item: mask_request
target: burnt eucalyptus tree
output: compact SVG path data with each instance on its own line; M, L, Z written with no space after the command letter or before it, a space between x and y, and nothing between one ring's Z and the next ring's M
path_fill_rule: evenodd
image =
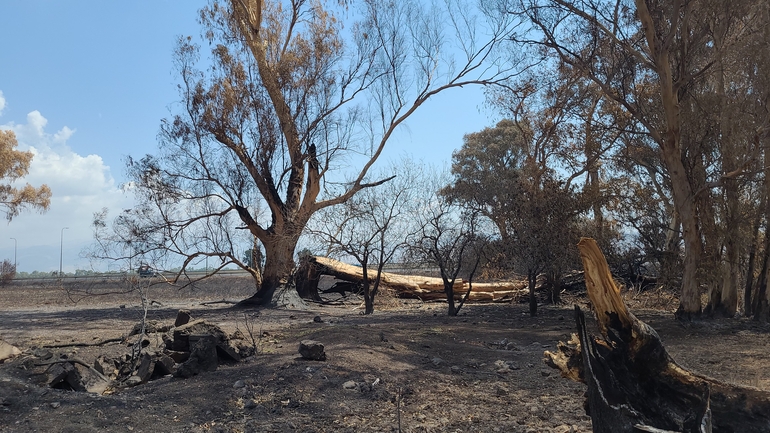
M207 254L252 271L229 247L229 240L217 248L194 241L202 228L218 239L236 239L236 228L258 239L265 249L264 273L251 302L269 304L276 290L292 271L295 246L310 217L319 210L345 202L361 190L383 182L369 174L395 129L429 98L445 90L472 84L491 84L506 78L508 71L500 68L494 58L498 44L510 34L510 18L500 14L483 14L460 2L443 2L438 6L419 1L342 1L214 0L200 12L200 20L210 52L210 65L202 68L199 61L203 50L189 39L181 39L175 54L181 99L174 116L162 122L159 154L129 162L130 173L141 203L145 249L164 250L180 256L185 265ZM345 178L350 180L332 189L329 183Z
M708 186L693 161L701 152L699 143L689 140L685 133L692 110L696 105L696 87L710 76L721 55L741 45L748 28L744 8L723 8L723 3L706 0L659 1L655 0L626 0L616 1L592 0L577 2L562 0L516 0L509 6L523 21L531 25L533 31L519 35L515 39L536 49L538 53L548 53L579 71L599 88L605 97L613 101L638 123L655 146L670 183L672 201L684 243L683 275L678 317L685 318L701 314L699 265L704 257L704 243L701 235L702 217L698 201L702 186ZM715 23L726 30L720 35ZM721 177L730 176L731 172L722 171Z

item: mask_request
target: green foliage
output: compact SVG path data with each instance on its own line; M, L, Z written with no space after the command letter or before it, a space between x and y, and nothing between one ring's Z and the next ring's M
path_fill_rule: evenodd
M462 149L453 154L452 173L454 177L453 183L442 190L445 196L477 211L491 220L498 230L505 259L513 269L526 273L539 273L550 267L562 267L565 260L564 252L570 250L576 239L575 228L576 221L584 206L579 195L551 169L544 164L537 164L538 155L533 155L532 136L528 127L509 120L503 120L493 128L487 128L480 132L466 135Z
M577 219L585 207L580 195L545 164L547 159L537 154L529 127L505 119L494 128L487 128L478 133L465 135L463 149L453 154L452 174L454 182L441 191L446 197L478 212L490 219L497 229L500 237L493 248L498 265L527 275L532 289L537 275L543 272L557 276L577 259L573 247L578 237L576 227ZM532 314L536 312L536 301L531 298Z

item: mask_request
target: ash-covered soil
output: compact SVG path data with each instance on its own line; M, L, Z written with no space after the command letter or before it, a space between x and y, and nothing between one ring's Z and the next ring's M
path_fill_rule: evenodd
M375 315L361 316L361 300L351 296L334 306L311 304L310 311L236 310L226 303L201 303L245 298L254 291L247 279L229 276L213 279L195 287L182 290L161 286L150 286L148 319L172 324L180 307L190 310L194 319L204 319L230 332L238 330L253 338L259 354L239 362L220 365L218 369L185 380L168 376L104 395L53 389L45 386L45 366L34 366L34 352L45 346L65 346L46 349L91 363L99 355L117 356L128 351L125 342L83 347L66 346L75 343L94 343L127 335L144 314L137 292L118 294L121 285L107 281L12 285L0 289L0 338L20 348L24 354L0 364L0 432L366 432L590 432L590 419L583 411L584 385L568 381L542 363L544 350L552 350L574 330L573 304L588 308L584 299L574 295L561 306L541 305L539 317L529 317L527 304L467 304L458 317L446 317L445 304L388 298L377 299ZM657 330L672 355L686 368L727 381L770 389L770 373L767 368L770 327L745 319L699 321L685 324L675 321L670 311L645 309L637 298L630 303L633 312ZM324 343L327 361L305 361L296 353L300 340L311 339Z

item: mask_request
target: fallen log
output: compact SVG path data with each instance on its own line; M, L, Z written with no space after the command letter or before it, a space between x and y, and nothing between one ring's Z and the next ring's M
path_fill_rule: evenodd
M446 300L442 278L396 274L384 272L381 275L381 284L395 291L399 296L404 297L418 298L424 301ZM359 266L349 265L327 257L315 256L305 262L305 266L314 266L312 270L299 270L299 275L313 275L313 278L306 279L302 284L318 284L318 275L329 275L342 280L358 284L363 282L363 269ZM512 282L473 283L473 289L468 297L468 301L483 301L490 302L514 298L528 293L526 281L510 281ZM453 286L456 300L460 299L468 291L468 282L458 279ZM370 270L369 279L374 278L375 272Z
M559 352L545 352L545 363L560 370L564 376L587 384L587 410L592 418L593 431L598 433L651 432L770 432L770 393L756 388L732 385L688 371L677 364L667 352L655 330L629 312L611 275L604 256L593 239L583 238L578 245L585 270L587 293L593 305L601 336L597 337L588 334L584 313L575 306L577 334L569 343L559 343Z
M384 272L381 275L381 283L398 292L406 292L419 294L436 291L443 291L443 280L439 278L419 276L408 276ZM317 267L320 274L330 275L343 280L360 283L363 279L363 268L359 266L350 265L325 257L315 256L312 261ZM461 290L464 282L457 280L454 286L456 290ZM376 274L372 270L369 274L369 278L373 279Z

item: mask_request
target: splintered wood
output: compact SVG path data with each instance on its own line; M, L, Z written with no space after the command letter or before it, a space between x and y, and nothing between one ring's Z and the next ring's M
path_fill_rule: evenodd
M381 276L381 284L388 286L400 296L417 298L427 301L445 299L443 279L439 278L413 275L405 275L383 272ZM471 292L468 299L472 301L485 301L492 302L512 299L527 293L526 281L512 281L510 282L480 283L473 283ZM317 256L308 261L308 266L317 266L316 272L321 274L330 275L342 280L358 283L363 282L363 267L350 265L325 257ZM467 292L469 285L468 281L456 280L453 287L455 298L459 299ZM368 279L373 280L376 275L375 270L368 270Z
M594 432L609 433L648 431L652 432L669 431L701 433L724 432L770 432L770 393L756 388L731 385L688 371L677 364L668 353L654 330L629 312L620 295L620 290L612 277L605 259L594 239L582 238L578 246L583 261L588 295L593 305L601 336L590 335L586 327L585 314L575 305L577 335L568 343L559 343L557 353L545 352L545 362L570 379L586 383L588 390L586 397Z

